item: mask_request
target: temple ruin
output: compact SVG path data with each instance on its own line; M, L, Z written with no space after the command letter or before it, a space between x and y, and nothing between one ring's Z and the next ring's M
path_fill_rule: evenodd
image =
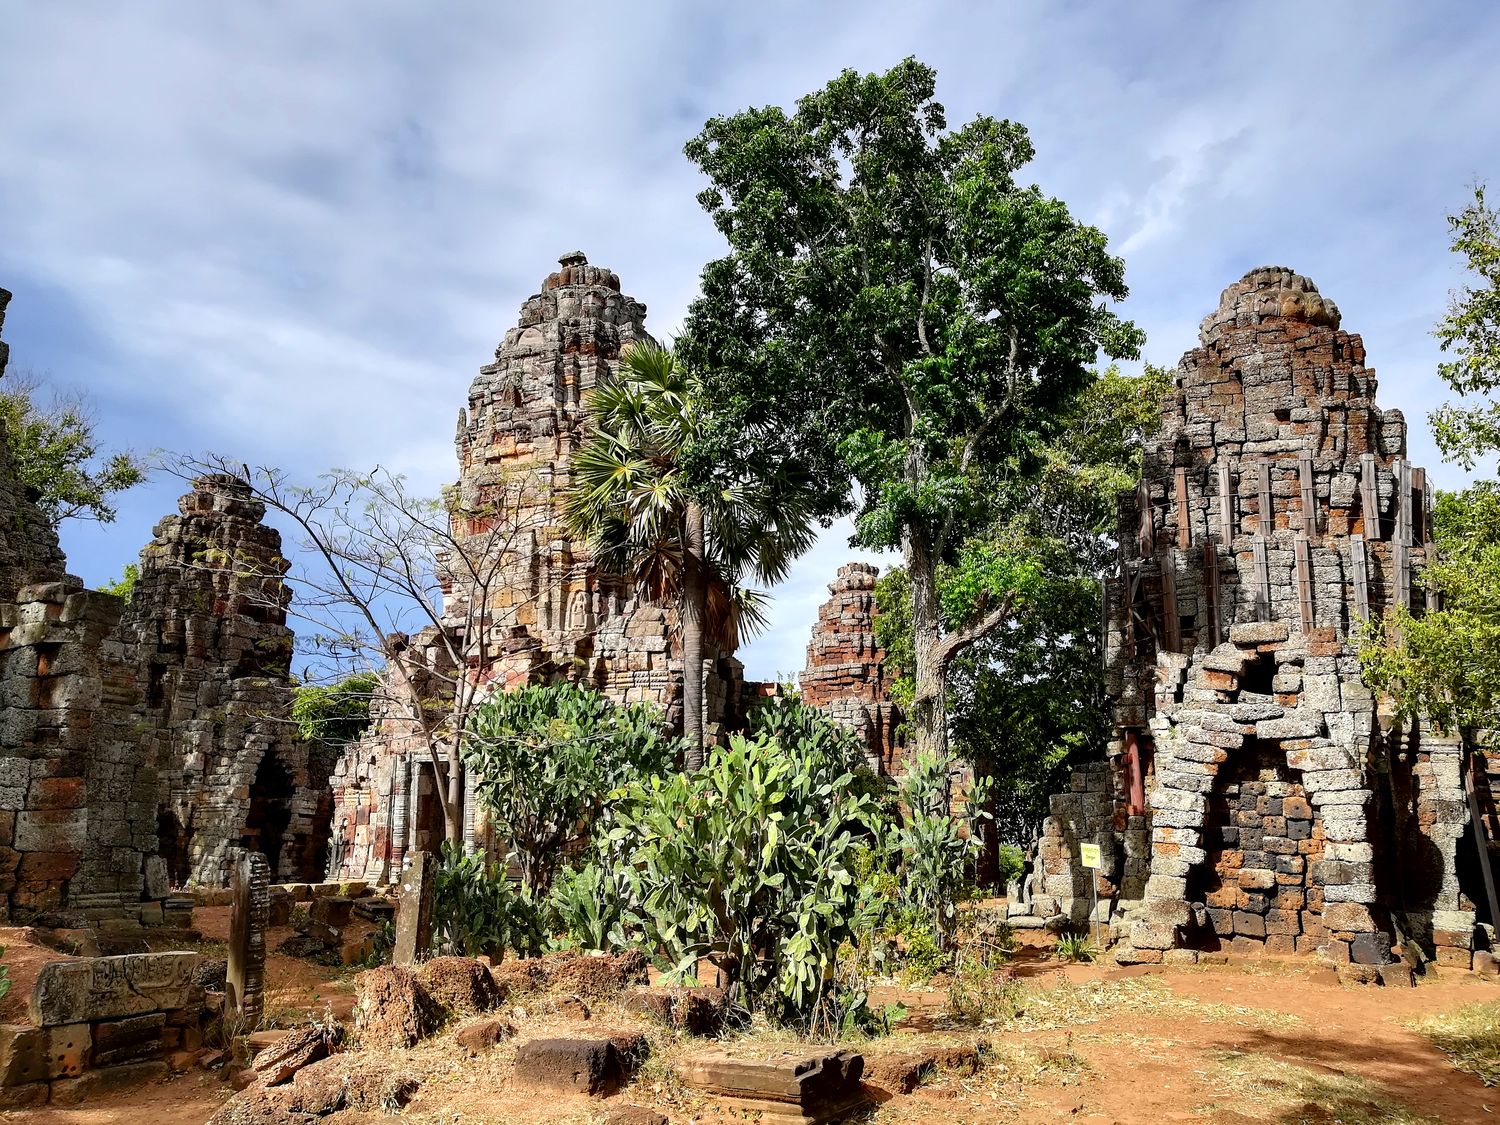
M799 678L802 700L856 732L864 742L869 763L883 776L899 772L905 744L902 712L889 696L891 674L884 664L885 653L874 636L875 592L878 569L870 564L851 562L841 567L834 582L829 585L830 598L820 607L807 650L807 663Z
M1106 662L1116 728L1107 764L1078 771L1071 791L1055 798L1016 916L1086 918L1093 881L1116 926L1121 961L1154 962L1220 948L1242 953L1314 953L1375 972L1399 943L1443 964L1469 965L1477 908L1489 915L1474 853L1488 844L1472 823L1479 757L1422 722L1406 728L1393 723L1361 681L1355 640L1360 624L1399 604L1421 613L1420 573L1430 549L1428 481L1406 458L1406 426L1400 411L1379 409L1361 338L1340 329L1340 312L1308 279L1283 268L1262 268L1229 287L1200 328L1200 346L1182 357L1158 434L1146 446L1140 488L1122 499L1120 574L1107 584ZM1078 862L1081 843L1101 844L1104 866L1092 873Z

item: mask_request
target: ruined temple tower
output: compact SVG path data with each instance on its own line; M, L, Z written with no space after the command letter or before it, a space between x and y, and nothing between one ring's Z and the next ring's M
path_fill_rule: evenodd
M802 700L855 732L863 740L871 767L884 776L899 772L904 744L901 711L889 697L891 671L884 666L884 651L874 636L875 592L878 569L870 564L853 562L843 565L829 588L830 597L820 608L807 651L807 663L799 678Z
M173 881L219 885L226 879L234 848L264 852L274 876L288 881L321 876L329 807L319 808L331 763L318 767L313 746L297 738L290 714L294 692L290 682L293 635L285 620L290 594L282 579L287 568L278 531L262 523L266 506L252 498L248 484L228 474L196 478L174 514L162 518L140 556L139 574L121 620L119 634L142 682L137 712L159 779L157 829L160 849Z
M1078 842L1104 844L1100 896L1116 899L1124 960L1157 961L1178 948L1321 954L1376 971L1399 940L1445 962L1468 964L1480 890L1468 876L1464 849L1473 847L1464 776L1476 768L1458 741L1391 725L1361 679L1355 639L1362 623L1397 605L1423 609L1418 576L1430 549L1428 482L1406 459L1406 426L1399 411L1379 409L1361 338L1340 329L1340 312L1308 279L1283 268L1262 268L1230 286L1200 328L1200 346L1183 356L1136 492L1121 499L1121 573L1107 585L1107 665L1117 732L1107 769L1079 771L1072 792L1054 798L1024 908L1037 914L1074 913L1087 902L1089 873L1077 864Z
M450 563L445 583L445 628L481 630L465 647L474 656L466 674L499 690L560 678L592 686L619 703L654 703L673 725L681 721L683 675L674 607L641 599L629 579L604 572L564 523L561 503L571 480L570 460L585 436L588 392L616 374L622 353L633 341L646 340L645 306L622 292L618 276L571 252L522 305L520 316L473 381L455 435L459 469L454 509L471 558L486 559L477 569ZM379 715L369 735L349 748L336 769L334 831L340 872L355 877L397 870L409 850L436 848L443 826L424 740L403 729L403 719ZM706 724L734 725L743 707L742 668L730 653L709 654L705 700ZM444 677L446 656L431 628L397 643L409 665ZM476 834L471 802L467 834Z

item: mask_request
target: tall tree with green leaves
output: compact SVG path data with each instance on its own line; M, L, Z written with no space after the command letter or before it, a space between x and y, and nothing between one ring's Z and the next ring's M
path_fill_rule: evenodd
M44 400L41 381L34 375L21 374L8 377L0 387L0 427L23 488L54 528L66 519L74 518L109 523L117 517L112 497L144 481L147 469L146 461L131 451L102 452L94 415L85 397L57 393Z
M1433 531L1439 557L1425 568L1420 581L1437 595L1440 608L1415 617L1400 606L1390 611L1360 646L1364 677L1371 686L1390 695L1403 716L1426 715L1438 728L1477 740L1500 731L1500 483L1489 479L1457 493L1439 492L1433 515ZM1435 329L1443 350L1454 357L1439 365L1439 374L1460 399L1442 406L1428 417L1443 455L1469 469L1500 451L1500 216L1486 201L1484 187L1476 187L1473 202L1449 220L1453 248L1478 281L1452 292L1448 312Z
M1024 841L1032 835L1045 814L1047 797L1058 790L1072 764L1100 758L1109 731L1100 636L1100 582L1114 563L1118 517L1116 497L1137 481L1144 439L1160 426L1160 400L1171 385L1170 372L1147 365L1142 375L1128 376L1112 365L1075 402L1057 436L1041 448L1041 471L1001 475L991 537L1011 550L1027 552L1041 567L1030 611L1003 623L954 662L949 679L949 709L954 752L993 782L995 825L1005 839ZM894 684L898 698L911 696L912 643L909 585L905 570L897 567L883 575L877 588L876 633L899 674ZM961 617L971 611L967 603L952 604L947 566L937 576L942 611Z
M703 379L716 422L703 437L711 462L717 441L742 442L803 465L824 484L822 513L856 510L857 543L900 550L909 580L913 642L913 720L916 746L947 758L947 677L954 659L1024 608L1040 572L1032 559L982 534L994 524L998 476L1040 472L1040 449L1061 425L1075 396L1091 382L1098 355L1136 356L1143 335L1108 306L1126 295L1122 262L1108 253L1103 233L1074 219L1065 204L1016 179L1034 151L1024 126L983 116L949 131L932 69L910 58L884 74L843 73L791 112L769 106L711 120L685 150L710 180L699 198L731 248L704 270L702 294L689 313L679 352ZM951 597L968 610L944 618L937 574L946 564Z
M630 576L646 596L678 603L684 665L684 733L688 740L687 767L697 769L703 762L703 705L705 640L723 649L735 648L741 629L762 625L761 598L741 585L742 576L768 585L784 578L791 560L813 542L813 523L800 479L788 467L739 454L719 465L700 462L697 474L687 458L703 437L705 422L698 386L667 348L645 341L633 344L622 358L618 377L596 387L589 400L590 435L571 461L574 484L565 501L565 514L573 530L586 538L604 569Z

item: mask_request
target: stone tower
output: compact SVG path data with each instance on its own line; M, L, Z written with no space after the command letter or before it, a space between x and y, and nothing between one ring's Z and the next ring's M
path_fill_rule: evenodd
M560 266L522 306L520 317L470 386L468 409L461 412L456 443L460 470L458 496L462 510L477 511L492 503L513 514L518 534L492 549L503 552L503 573L490 585L487 624L496 634L490 649L498 655L488 674L507 687L542 679L564 678L590 684L621 703L653 702L675 723L680 720L682 677L680 654L674 653L675 612L670 606L643 602L626 579L602 572L562 521L561 497L571 483L570 459L585 434L588 391L615 376L622 352L634 341L651 339L644 326L646 306L621 292L619 277L575 252L561 257ZM706 701L707 721L720 723L738 702L739 664L726 654L716 659ZM450 616L463 609L473 595L460 574L454 576L449 596Z
M874 634L875 592L878 569L870 564L853 562L841 566L834 582L829 585L830 598L820 608L807 651L807 664L799 678L802 700L855 731L865 742L867 753L877 771L886 775L899 771L904 742L900 734L902 718L899 708L889 699L889 673L883 663L884 653Z
M1468 817L1461 771L1468 767L1461 746L1426 729L1392 729L1361 680L1356 644L1360 624L1396 605L1423 609L1417 576L1429 553L1429 485L1406 458L1406 427L1400 411L1379 409L1361 337L1341 330L1339 309L1304 276L1276 267L1253 270L1229 288L1200 328L1200 346L1185 354L1163 408L1163 429L1146 446L1140 487L1121 499L1121 573L1107 585L1106 661L1117 729L1108 771L1079 771L1071 793L1054 799L1032 886L1037 913L1074 912L1086 901L1089 874L1076 865L1078 842L1104 844L1099 893L1117 898L1124 918L1121 959L1158 962L1170 948L1227 948L1246 953L1318 952L1371 973L1390 960L1393 940L1414 942L1432 955L1470 941L1474 902L1458 881Z
M324 833L315 828L329 764L317 775L308 744L297 739L290 718L293 691L289 679L293 637L285 619L290 593L281 579L287 568L278 531L261 522L266 511L244 482L226 473L199 477L179 502L179 512L161 519L140 557L139 572L118 632L142 680L138 709L159 775L158 830L161 852L175 881L221 885L236 847L265 852L274 875L287 881L321 876Z

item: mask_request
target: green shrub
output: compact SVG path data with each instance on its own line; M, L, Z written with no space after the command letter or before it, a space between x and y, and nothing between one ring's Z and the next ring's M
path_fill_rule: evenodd
M0 962L0 999L3 999L9 992L11 985L8 974L8 967ZM0 958L3 958L5 947L0 946Z
M1054 951L1055 955L1061 959L1073 962L1092 962L1096 957L1097 953L1085 935L1077 934L1067 934L1060 938Z
M442 862L436 873L433 913L434 946L441 951L471 956L480 955L500 957L508 950L524 955L539 953L547 942L540 910L526 892L509 881L504 863L487 863L482 854L464 854L462 847L445 840L442 846Z
M524 886L536 897L548 891L560 860L588 839L608 793L630 781L672 771L682 743L666 736L657 711L645 705L618 706L598 692L572 684L558 682L496 693L474 710L467 726L462 751L467 768L473 772L477 797L488 812L497 835L510 841Z
M998 847L997 885L1003 893L1010 882L1020 878L1024 871L1025 862L1023 849L1016 845L1002 844Z
M618 888L613 877L606 874L597 863L588 863L581 867L565 869L555 879L547 899L548 915L562 937L561 944L588 952L614 950L629 943L622 929L622 905Z
M617 794L609 811L614 823L601 842L605 868L618 871L625 902L623 930L648 949L662 949L681 974L691 972L698 958L714 954L731 966L741 1004L805 1026L838 986L840 948L855 939L860 926L861 896L853 873L863 844L880 836L881 820L872 796L854 791L858 765L841 739L817 736L780 742L763 731L754 737L733 736L728 747L711 747L701 771L633 782Z
M922 911L932 933L945 947L950 944L956 916L956 905L969 885L968 870L978 848L977 838L950 813L946 797L949 788L946 765L927 753L916 754L908 763L908 773L901 779L900 790L906 813L894 834L893 842L904 904Z

